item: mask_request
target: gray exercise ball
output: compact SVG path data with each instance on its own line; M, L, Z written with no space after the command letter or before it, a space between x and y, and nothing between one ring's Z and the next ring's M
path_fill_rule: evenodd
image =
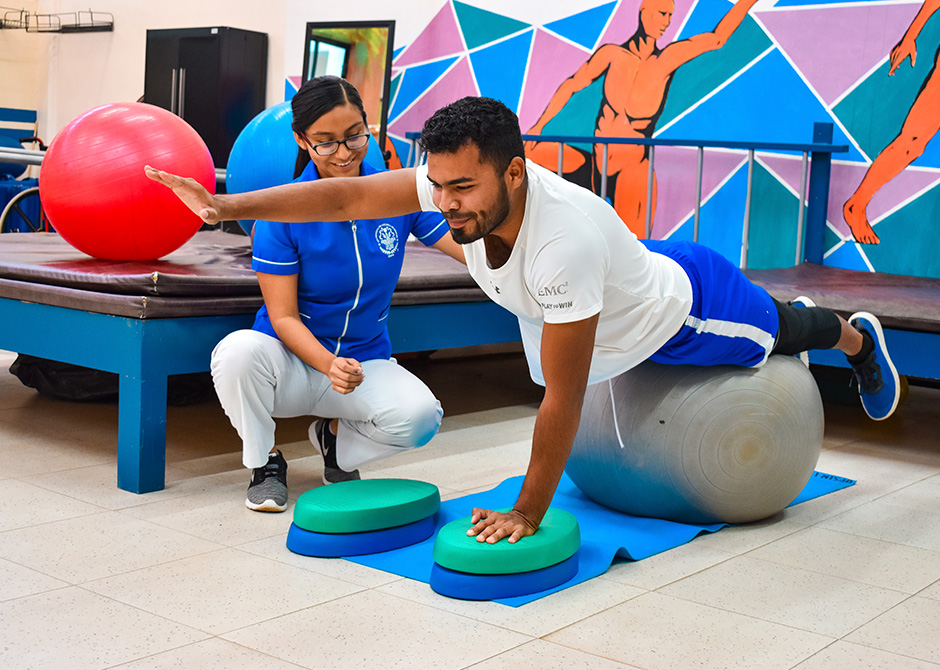
M763 519L780 511L795 499L812 476L821 450L823 435L823 405L813 376L795 356L772 356L761 368L673 366L647 362L607 382L587 387L580 423L565 472L592 501L626 513L690 523L740 523Z

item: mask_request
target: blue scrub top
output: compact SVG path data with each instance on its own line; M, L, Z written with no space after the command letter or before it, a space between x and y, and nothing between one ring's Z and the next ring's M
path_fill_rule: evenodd
M361 221L288 223L258 220L254 226L252 268L258 272L280 275L298 275L298 305L302 320L327 350L339 356L365 360L391 358L391 344L386 325L390 301L401 271L406 241L411 233L427 246L433 245L449 231L440 213L417 212L403 216ZM266 307L261 306L252 328L276 338ZM320 178L312 161L295 181L312 181ZM360 175L374 174L378 171L363 162Z

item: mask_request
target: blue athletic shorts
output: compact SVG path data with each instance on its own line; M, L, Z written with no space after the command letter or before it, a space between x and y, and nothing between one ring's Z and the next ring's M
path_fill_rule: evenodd
M650 251L664 255L676 260L689 276L693 291L693 303L690 315L678 333L649 358L653 361L666 364L687 364L705 366L726 364L753 367L763 364L773 348L778 329L778 313L771 297L766 291L749 281L739 269L718 253L704 246L690 242L641 240Z

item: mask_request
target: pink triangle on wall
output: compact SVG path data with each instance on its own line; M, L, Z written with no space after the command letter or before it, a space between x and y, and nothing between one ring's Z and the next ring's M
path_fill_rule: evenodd
M466 96L478 96L479 94L467 57L464 56L439 80L415 102L413 106L395 120L389 127L389 131L397 136L404 137L406 132L420 131L428 118L440 108Z
M907 169L890 181L874 195L867 209L869 222L874 223L881 217L926 188L940 180L940 173L933 171L929 172ZM832 169L828 213L828 221L844 236L852 236L844 220L842 210L844 204L853 194L865 175L868 166L855 164L833 164Z
M800 181L802 170L802 156L791 156L771 155L759 153L756 155L761 163L762 163L772 172L799 197L800 191ZM807 167L807 174L809 169L809 161Z
M524 133L538 120L558 86L590 58L590 53L559 39L541 28L537 28L530 54L525 86L519 107L520 126Z
M876 193L867 209L869 220L873 222L940 179L940 172L933 171L929 172L908 169L892 180ZM834 163L832 167L827 219L842 236L851 237L850 231L844 220L842 212L843 205L852 195L862 180L869 166L864 164ZM763 162L798 194L801 169L801 159L797 157L772 156L774 157L761 157Z
M654 217L652 235L653 239L660 239L674 229L680 222L694 215L696 191L697 148L660 146L656 148L654 167L656 171L657 195L657 204ZM716 188L736 170L747 157L744 153L719 152L706 150L703 158L702 197L704 203L712 191Z
M761 12L756 15L787 56L826 104L830 104L852 87L881 61L885 59L906 31L918 9L916 4L865 4L860 6L830 6L820 9L797 9ZM825 45L824 53L838 54L838 63L824 56L819 45Z
M420 34L394 61L394 68L403 68L417 63L421 63L462 52L464 48L464 41L457 22L452 2L447 2Z

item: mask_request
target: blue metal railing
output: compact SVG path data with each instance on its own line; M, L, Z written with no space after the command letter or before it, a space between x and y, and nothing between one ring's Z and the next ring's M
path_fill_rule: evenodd
M648 146L647 204L652 202L653 178L656 146L665 146L697 148L696 190L693 231L693 240L698 241L700 212L701 208L704 149L711 148L746 150L748 155L748 170L740 267L746 269L755 151L802 153L795 264L805 260L822 263L824 237L832 153L848 152L849 146L832 144L833 123L815 123L812 143L751 142L731 141L635 138L591 136L547 135L522 135L524 141L558 143L557 175L562 176L563 145L581 144L602 145L599 196L606 199L609 144L627 144ZM421 132L409 132L404 135L411 143L406 166L420 165L425 159L418 143ZM652 207L646 207L645 237L651 235Z

